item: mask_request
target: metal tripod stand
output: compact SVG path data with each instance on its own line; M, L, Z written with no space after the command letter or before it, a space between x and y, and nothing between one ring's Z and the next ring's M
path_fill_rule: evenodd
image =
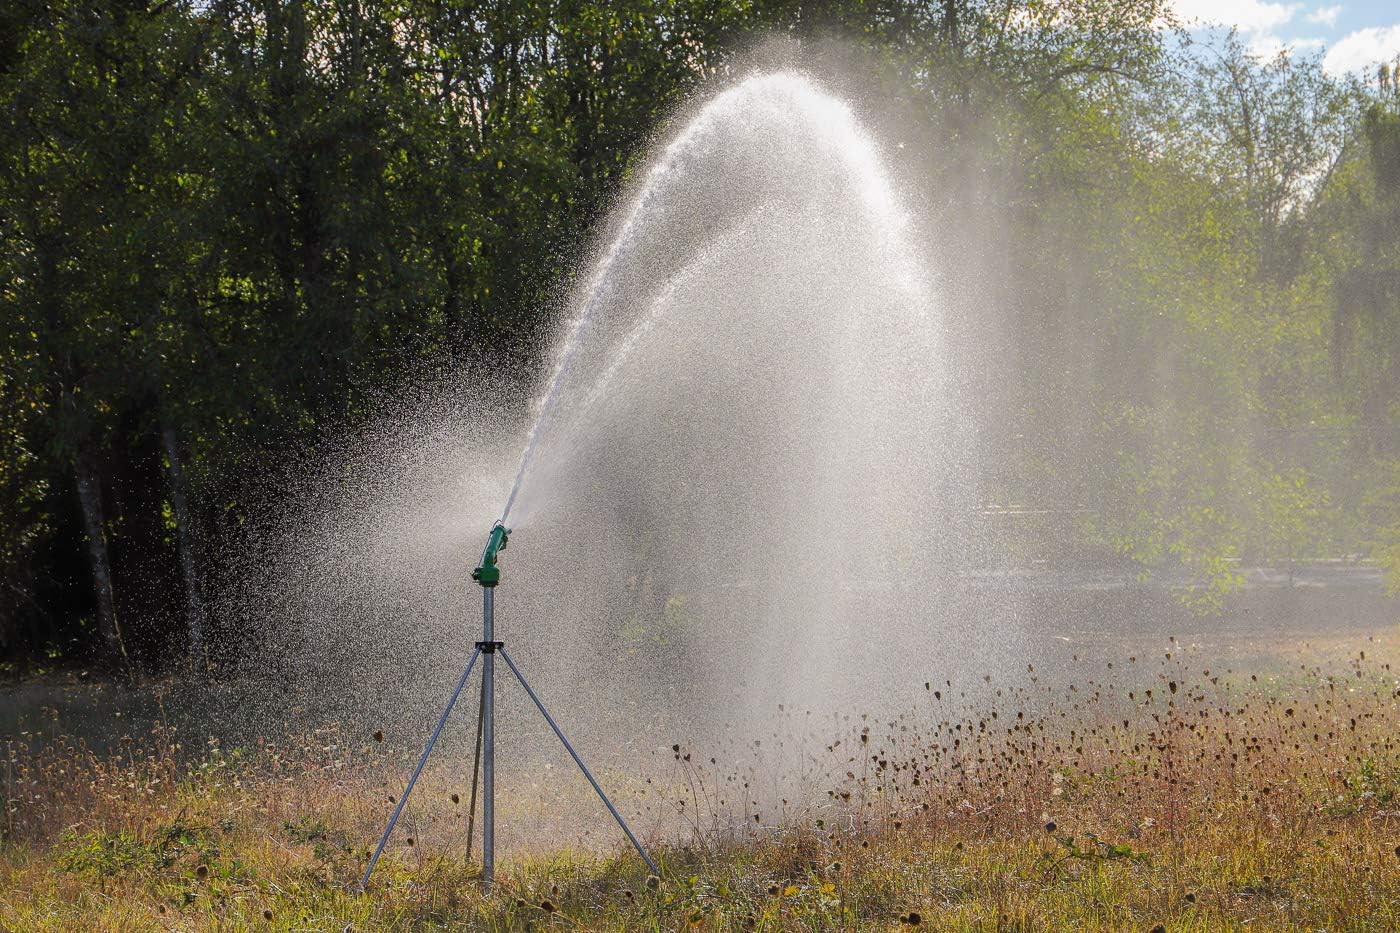
M483 639L475 644L474 650L429 739L421 757L398 801L360 883L360 890L364 889L440 735L478 659L484 659L478 742L482 793L482 884L489 889L494 881L495 853L494 815L495 759L494 689L495 681L495 657L498 653L570 755L650 870L659 875L659 869L527 681L500 641L494 639L494 591L501 578L495 558L506 546L510 532L499 521L493 528L480 562L471 576L483 588ZM476 770L473 766L473 816L474 808Z

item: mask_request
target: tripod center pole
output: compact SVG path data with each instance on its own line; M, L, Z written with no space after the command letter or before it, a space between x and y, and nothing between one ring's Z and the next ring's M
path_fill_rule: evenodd
M482 885L489 889L494 881L494 667L496 643L494 637L494 591L500 580L500 571L496 561L499 552L506 548L510 531L498 521L492 529L478 566L472 571L472 577L483 589L483 638L479 646L484 656L481 711L482 719Z
M490 888L494 881L494 672L495 661L494 640L494 586L483 586L483 641L493 649L484 652L481 713L483 718L482 739L482 770L483 792L482 816L483 870L482 879L484 887Z

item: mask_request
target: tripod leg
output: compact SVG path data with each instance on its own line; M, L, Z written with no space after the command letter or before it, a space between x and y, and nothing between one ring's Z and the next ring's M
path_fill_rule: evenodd
M377 862L380 857L410 795L444 727L449 715L457 700L481 652L478 647L473 653L434 729L422 755L403 793L400 797L364 875L360 883L360 890L364 889Z
M473 774L469 805L467 833L467 855L470 862L474 830L475 814L481 753L482 749L483 729L485 710L485 693L483 688L476 735L475 752L473 766Z
M523 676L503 646L497 649L514 675L564 746L643 860L654 874L660 874L659 868L644 849L623 818L574 748L568 740Z

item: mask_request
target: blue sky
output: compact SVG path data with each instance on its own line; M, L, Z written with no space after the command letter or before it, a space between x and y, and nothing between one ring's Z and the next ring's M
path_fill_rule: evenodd
M1326 70L1339 75L1363 69L1369 70L1377 61L1394 59L1400 52L1400 3L1392 0L1230 0L1169 0L1183 21L1238 27L1241 36L1250 47L1262 54L1272 54L1285 47L1306 54L1323 53Z

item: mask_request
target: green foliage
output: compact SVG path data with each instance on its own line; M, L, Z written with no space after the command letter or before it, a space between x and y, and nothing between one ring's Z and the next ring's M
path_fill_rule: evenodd
M1185 601L1204 612L1217 612L1241 582L1244 562L1292 567L1300 560L1364 554L1365 529L1394 510L1367 506L1375 456L1397 443L1396 383L1388 377L1399 331L1383 321L1400 302L1386 290L1395 266L1387 251L1400 229L1371 196L1380 128L1356 144L1365 126L1382 127L1376 112L1394 113L1392 91L1331 79L1314 59L1252 57L1232 34L1214 47L1188 47L1170 74L1152 74L1135 97L1065 114L1057 145L1076 135L1098 143L1057 157L1035 203L1045 228L1078 230L1076 238L1045 237L1022 262L1065 293L1035 299L1025 329L1049 350L1032 357L1028 376L999 373L996 379L1026 386L1024 407L1006 422L1022 447L1056 452L1037 458L1037 486L1064 501L1089 505L1088 541L1137 565L1144 576L1165 571ZM1366 256L1378 269L1364 290L1348 285ZM1349 293L1368 295L1366 318L1348 308ZM1343 346L1365 358L1342 372ZM1047 405L1047 395L1073 399L1073 405ZM1054 271L1093 269L1092 278ZM1347 331L1366 329L1354 342Z
M1387 460L1379 465L1379 479L1364 501L1366 512L1374 517L1372 525L1375 535L1371 551L1385 570L1388 588L1393 595L1400 595L1400 460Z
M0 619L15 618L33 598L19 583L34 576L35 547L51 533L51 519L42 509L48 485L38 454L30 448L27 435L37 402L27 397L0 373L0 504L0 579ZM4 626L0 624L0 650L3 646L6 634Z
M1356 769L1347 776L1345 781L1348 792L1356 799L1369 802L1379 807L1388 807L1400 798L1400 769L1393 764L1369 756L1360 762Z
M284 833L292 842L300 844L311 844L324 841L328 838L329 830L324 821L307 816L302 816L296 821L284 820L282 826Z
M182 580L192 598L221 579L217 554L237 552L251 498L286 472L315 439L366 417L373 400L417 369L487 352L513 364L538 360L548 310L608 206L681 101L704 82L737 74L761 38L795 36L802 62L883 100L908 147L888 153L915 196L942 206L959 234L937 248L964 304L950 309L966 359L998 348L974 376L985 402L986 498L1079 507L1083 548L1179 579L1184 599L1213 611L1239 583L1238 563L1371 553L1400 581L1400 508L1391 492L1400 434L1400 94L1390 68L1375 86L1329 78L1315 58L1254 58L1236 37L1182 46L1160 26L1171 14L1161 0L994 0L888 4L631 0L618 3L509 2L468 9L414 0L394 4L220 1L106 5L19 2L0 15L0 652L13 659L114 641L118 616L158 643L163 590ZM115 608L104 609L96 530L110 544ZM644 637L684 635L684 612L669 607ZM796 45L756 55L791 60Z
M169 867L187 853L198 862L216 856L218 850L211 844L211 834L203 827L189 825L178 819L173 822L157 827L148 838L125 830L113 832L95 831L80 835L70 831L61 839L57 860L62 870L96 878L155 872Z
M94 833L66 840L67 846L58 859L62 870L94 876L116 876L143 869L164 867L168 862L161 853L154 852L129 832L119 832L114 834Z
M1295 468L1285 474L1275 473L1266 476L1259 482L1260 538L1265 553L1276 560L1281 559L1290 567L1297 559L1323 556L1329 543L1326 519L1330 503L1328 491L1317 487L1303 468Z
M1119 862L1146 864L1151 860L1147 853L1135 850L1129 845L1111 843L1101 839L1095 833L1086 833L1087 846L1081 846L1072 835L1062 834L1054 837L1059 850L1044 853L1040 858L1047 875L1061 872L1065 863L1072 860L1092 864Z

